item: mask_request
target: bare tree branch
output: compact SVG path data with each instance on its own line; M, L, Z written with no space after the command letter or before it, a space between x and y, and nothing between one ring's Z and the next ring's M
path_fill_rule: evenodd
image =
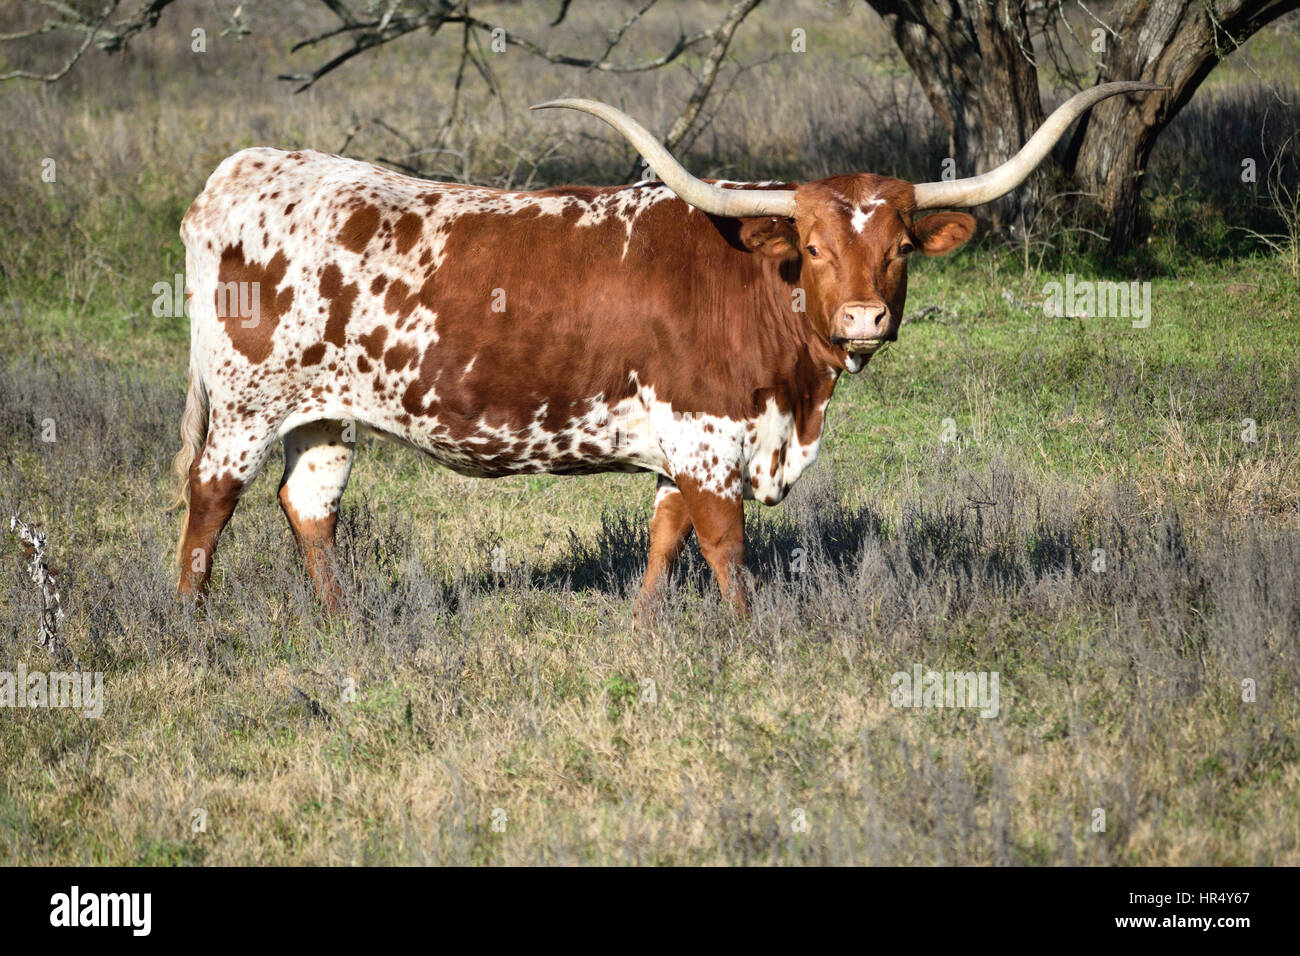
M280 74L279 79L299 83L294 92L302 92L358 55L422 29L434 34L445 24L456 22L474 31L491 33L499 27L471 14L469 0L395 0L360 15L343 0L319 0L338 19L336 25L294 42L290 52L311 48L339 37L350 37L351 45L308 71ZM712 41L714 53L720 57L740 20L760 1L736 3L720 23L690 35L682 33L665 53L644 61L627 64L610 62L610 58L630 30L659 0L646 0L612 33L602 52L591 58L550 50L533 40L505 29L503 41L551 63L618 74L646 72L667 66L701 43ZM62 78L92 45L111 53L122 51L136 34L155 27L162 13L175 0L144 0L132 14L113 24L106 25L123 0L108 0L102 15L96 19L83 14L60 0L41 0L44 5L60 15L35 27L4 36L0 40L25 40L44 33L61 32L85 35L82 46L58 72L47 74L16 71L2 78L24 78L50 82ZM463 53L492 87L491 70L476 53ZM705 64L705 96L718 67L716 62ZM571 2L564 0L552 27L566 17ZM725 32L726 40L717 44Z
M568 10L570 6L571 0L561 0L560 7L555 18L549 24L552 28L559 25L563 22L567 15Z
M717 27L688 36L681 34L668 52L659 57L636 64L623 65L607 63L608 52L597 58L580 57L546 50L533 41L506 31L504 39L508 44L517 46L540 58L552 63L619 74L626 74L650 71L668 65L694 46L712 37ZM489 33L496 28L491 24L473 17L467 16L463 18L452 18Z
M650 9L656 4L659 0L648 0L645 4L641 7L618 28L611 32L610 39L603 54L596 60L597 64L604 63L622 40L625 33L633 25Z
M468 2L456 7L447 0L438 0L433 7L423 7L401 15L397 14L398 0L393 0L380 18L360 21L341 0L321 0L340 20L341 25L297 42L291 48L291 53L315 45L338 36L351 34L352 45L307 73L281 74L276 78L301 83L293 92L302 93L323 77L365 51L383 45L415 31L425 29L435 35L443 24L453 20L452 14L459 10L468 10Z
M16 70L0 75L0 81L15 79L24 79L47 83L56 82L66 76L94 42L99 30L116 9L119 0L110 0L98 21L86 30L83 42L59 70L48 74L43 74L22 70ZM82 28L83 23L63 23L52 21L47 21L40 27L28 32L0 37L0 40L22 39L34 35L61 29L65 30ZM89 27L89 21L85 21L84 25Z
M59 0L42 0L42 5L59 14L61 19L49 20L30 30L0 36L0 42L26 39L36 35L55 32L83 35L83 42L59 70L46 74L17 70L0 75L0 80L24 79L47 83L55 82L65 77L92 45L110 54L124 50L133 37L156 26L162 13L175 0L147 0L139 5L133 13L108 26L108 21L118 9L122 0L108 0L98 16L83 13Z
M694 89L683 110L665 138L665 147L672 151L683 138L697 118L702 107L713 87L720 66L737 28L762 0L739 0L732 7L725 18L711 30L714 42Z

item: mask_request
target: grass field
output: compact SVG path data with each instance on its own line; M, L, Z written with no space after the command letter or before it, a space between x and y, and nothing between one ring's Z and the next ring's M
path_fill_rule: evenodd
M1261 127L1296 119L1261 94L1259 83L1295 84L1296 34L1270 31L1195 102L1152 169L1152 243L1125 262L1100 265L1067 221L1027 245L975 244L948 260L915 263L902 337L836 391L820 462L780 508L747 511L753 616L731 616L694 544L653 628L633 627L632 602L643 566L654 480L648 477L464 479L390 443L362 439L340 530L354 616L325 621L296 558L274 494L281 465L269 461L223 537L206 614L175 603L171 559L180 517L165 510L185 386L186 320L152 315L153 287L182 269L176 224L216 161L252 141L336 149L356 122L381 114L420 142L439 117L413 115L448 78L425 46L406 45L295 101L272 79L284 54L257 34L213 63L187 64L173 49L191 25L183 16L142 39L130 63L94 62L62 88L0 87L10 145L1 152L0 308L0 513L33 518L48 534L76 668L104 673L104 715L36 708L0 710L0 861L11 864L459 863L1300 864L1300 285L1290 263L1232 227L1276 228L1234 176ZM826 60L754 76L689 156L700 173L820 175L828 168L869 168L851 88L826 99ZM502 63L508 108L475 104L455 135L474 181L612 181L629 161L612 140L582 141L579 121L538 127L522 104L574 89L617 100L611 78L556 72L521 59ZM0 548L0 671L54 667L34 641L40 600L8 536ZM1065 277L1151 282L1151 327L1120 317L1049 318L1041 307L1047 284ZM1000 713L892 706L892 675L921 668L1000 675ZM834 45L846 29L824 3L794 4L828 57L884 98L888 39L874 32L853 50ZM1227 173L1188 148L1203 123L1258 108L1258 123L1218 150ZM637 76L623 98L661 124L686 86L680 76ZM914 90L916 142L895 149L894 169L921 172L939 139ZM736 55L787 31L786 13L764 13ZM802 128L759 129L758 118L815 101ZM372 159L393 147L370 127L355 154ZM39 179L43 157L60 163L57 189ZM670 21L649 31L647 50L674 33ZM515 168L503 142L532 158Z

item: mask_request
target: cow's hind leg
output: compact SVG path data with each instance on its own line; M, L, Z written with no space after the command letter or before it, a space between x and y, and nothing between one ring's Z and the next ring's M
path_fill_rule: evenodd
M645 576L637 604L637 617L646 617L653 611L667 583L667 577L676 561L692 528L691 519L682 495L674 483L669 478L659 477L653 516L650 531L650 546Z
M188 508L177 556L180 568L179 593L201 601L210 581L217 540L230 518L244 489L256 474L273 437L272 428L249 429L244 426L227 429L214 422L209 429L201 451L188 468Z
M724 494L704 489L692 478L678 477L677 484L704 557L714 572L723 596L740 614L748 613L749 603L743 577L745 561L743 502L739 487Z
M232 515L245 483L228 475L207 480L201 479L198 474L199 460L192 466L189 487L189 502L185 527L179 548L178 558L181 570L178 592L201 601L206 593L210 579L217 540Z
M279 491L279 500L296 539L304 561L322 604L329 612L338 612L341 604L341 590L335 546L335 533L341 497L349 477L353 459L353 444L344 440L344 425L338 422L320 421L296 428L284 438L285 468Z

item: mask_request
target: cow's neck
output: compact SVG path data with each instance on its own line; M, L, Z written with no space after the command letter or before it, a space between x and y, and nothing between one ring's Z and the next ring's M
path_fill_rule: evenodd
M757 417L748 441L745 495L772 505L779 501L817 456L824 430L826 409L844 367L841 354L815 331L808 315L792 310L792 293L797 287L797 277L791 275L788 267L763 259L761 281L754 285L758 308L745 311L755 324L751 331L764 360L759 366L767 371L766 378L749 383Z

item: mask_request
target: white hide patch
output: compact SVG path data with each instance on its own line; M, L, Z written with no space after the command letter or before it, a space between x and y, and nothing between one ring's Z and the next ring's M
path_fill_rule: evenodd
M876 208L884 204L886 200L880 199L873 199L854 209L851 217L850 224L855 233L861 233Z
M311 521L327 518L335 513L349 477L354 455L352 445L344 441L342 427L333 422L308 425L294 430L285 437L285 485L282 493L298 519Z

